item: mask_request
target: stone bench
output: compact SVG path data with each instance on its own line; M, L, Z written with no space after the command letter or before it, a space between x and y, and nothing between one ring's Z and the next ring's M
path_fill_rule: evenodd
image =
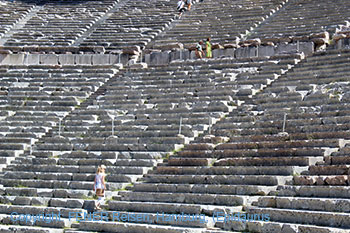
M219 194L232 195L268 195L271 191L275 191L277 189L272 186L245 185L235 185L229 184L231 185L219 184L163 184L141 183L135 183L133 187L132 186L132 191L139 192L150 192L157 193L155 192L166 193L191 193L204 194L202 193L214 194L221 195Z
M266 207L271 208L303 210L318 211L332 212L339 213L345 213L349 212L349 201L346 199L342 199L320 198L315 198L293 197L260 197L255 205L261 207ZM327 203L327 205L324 204Z
M295 185L293 186L280 186L277 188L277 192L279 196L297 196L304 197L335 198L348 198L349 196L348 191L349 191L347 186L317 186L309 185L311 186L299 185Z
M86 231L92 230L114 232L121 231L125 232L132 231L134 232L141 231L145 233L151 233L159 231L160 232L179 233L185 231L183 230L188 230L188 226L184 227L166 226L161 225L139 224L136 223L112 222L105 223L101 222L85 221L79 224L79 230ZM195 232L200 232L204 229L199 228L195 228Z
M226 184L233 184L260 185L264 185L271 186L276 185L290 179L290 177L269 176L265 176L247 175L248 176L240 175L232 175L228 176L216 175L211 175L210 177L203 175L183 175L179 176L175 175L159 175L151 174L153 175L148 175L143 179L147 182L152 183L185 183L208 184L213 184L217 183Z
M145 202L149 202L150 205L152 202L156 202L153 208L157 208L157 203L159 203L159 207L168 209L170 208L162 205L161 202L170 203L200 204L215 205L222 205L233 206L242 205L244 202L243 198L239 196L207 194L192 194L188 193L184 194L178 193L167 193L135 192L119 192L122 197L122 201L129 201L136 202L140 201ZM187 209L185 204L183 212L192 211L196 211L193 213L200 213L200 206L194 206ZM135 209L142 207L138 204L130 204L126 206L127 210L140 211L140 209ZM113 209L117 208L119 202L111 202L110 208ZM177 207L181 208L181 204ZM162 209L158 210L162 212ZM123 203L120 204L122 207Z
M259 220L251 221L241 221L243 219L235 220L231 216L231 220L226 222L216 222L214 226L230 231L237 231L239 232L244 231L267 232L265 231L282 232L287 232L285 231L294 232L328 232L326 233L334 232L345 233L348 231L345 229L330 227L326 227L318 226L303 224L290 223L271 221L257 221ZM225 219L219 219L220 221Z
M314 225L330 227L349 228L349 222L343 221L349 217L349 213L336 213L332 212L318 211L298 210L297 213L294 209L288 210L289 209L270 208L248 207L247 212L251 214L269 214L272 221L295 223ZM297 216L294 215L297 214Z

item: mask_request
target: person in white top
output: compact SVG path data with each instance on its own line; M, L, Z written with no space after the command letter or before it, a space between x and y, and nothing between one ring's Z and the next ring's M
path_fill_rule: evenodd
M101 205L104 201L106 187L105 174L106 165L102 165L98 167L97 170L95 177L94 183L94 187L93 189L96 194L96 195L98 198L96 205L97 210L101 210Z
M186 11L185 4L186 3L182 0L179 0L177 4L177 9L179 13L179 18L180 18L183 12Z

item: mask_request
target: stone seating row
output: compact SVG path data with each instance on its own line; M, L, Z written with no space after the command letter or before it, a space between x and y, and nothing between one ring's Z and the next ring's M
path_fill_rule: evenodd
M100 53L104 53L105 51L104 47L100 46L91 46L87 47L81 46L46 46L32 45L34 46L1 46L0 49L0 53L5 54L27 53L32 53L36 54L38 53L43 54L47 53L64 54L83 54Z

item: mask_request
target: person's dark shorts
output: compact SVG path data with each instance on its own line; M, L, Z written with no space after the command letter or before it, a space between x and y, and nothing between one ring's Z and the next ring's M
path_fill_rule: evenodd
M177 11L180 13L187 11L186 10L186 8L182 8Z

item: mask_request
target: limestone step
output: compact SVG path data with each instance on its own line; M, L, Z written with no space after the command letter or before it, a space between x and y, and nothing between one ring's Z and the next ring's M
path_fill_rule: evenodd
M318 185L322 186L326 185L339 186L346 186L350 184L349 176L347 175L340 175L314 176L304 175L300 176L296 174L293 178L293 184L296 185L302 185L306 186L311 185Z
M264 207L284 209L304 210L321 211L325 212L350 213L350 202L348 199L332 198L317 198L307 197L309 198L301 197L260 197L256 203L252 204L259 207Z
M48 227L38 227L26 226L12 225L8 224L10 225L1 225L1 232L4 233L24 232L39 233L62 233L66 232L65 229L56 229ZM2 217L0 217L0 218L4 218Z
M204 158L215 158L219 159L219 158L242 157L266 157L293 156L291 157L298 156L324 156L324 149L312 148L306 148L308 149L300 148L297 149L293 148L288 148L284 149L280 148L278 150L272 149L258 149L254 150L232 149L214 150L200 151L188 150L187 144L183 151L181 151L171 157L181 157Z
M80 166L76 165L75 166L71 165L44 165L20 164L16 164L7 167L7 171L24 171L50 173L48 172L55 173L88 173L93 174L97 171L95 166L81 165ZM145 167L140 167L118 166L107 166L106 170L112 174L121 174L140 175L144 174L149 168Z
M275 166L273 165L280 166L307 166L315 164L316 162L323 161L323 157L284 157L280 156L282 157L265 157L261 158L257 157L249 158L234 158L220 159L214 162L213 166Z
M212 184L213 185L207 184L161 184L139 183L134 183L134 186L130 189L135 192L150 192L169 193L167 192L176 193L181 193L214 194L237 195L263 195L261 196L267 195L271 192L276 190L276 186L269 186L247 185L234 185Z
M290 196L309 197L330 198L349 198L350 196L350 187L346 186L316 186L312 185L308 186L292 185L294 186L283 185L285 186L278 186L277 189L277 193L275 193L279 196Z
M335 165L341 165L350 164L349 156L330 156L329 159L330 164Z
M300 210L288 209L272 208L250 207L246 208L247 213L252 214L261 214L259 215L265 214L270 216L270 220L274 221L290 223L294 223L315 225L328 227L332 227L345 228L350 229L350 224L348 220L350 216L350 213L341 213L318 211Z
M303 148L308 147L306 148L313 147L339 147L339 142L338 140L334 140L328 139L330 140L321 140L299 141L295 141L277 142L247 143L225 143L217 146L216 149L220 150L231 149L251 149L272 148Z
M185 232L192 233L200 233L207 228L194 228L184 227L166 226L162 225L144 224L133 223L115 222L104 222L88 221L84 221L79 224L79 230L83 230L104 232L133 233L181 233Z
M269 221L243 221L243 219L237 220L231 218L229 221L223 222L216 222L215 226L228 231L251 232L263 233L266 232L275 232L282 233L286 232L295 233L303 232L314 233L346 233L350 231L348 229L329 227L325 227L312 225L302 224L297 224L285 223L273 221L267 220ZM247 217L251 217L248 214ZM222 221L225 219L220 219Z
M103 218L104 222L111 222L109 221L115 222L119 221L120 222L125 222L143 224L171 225L177 227L177 226L182 227L206 227L208 223L206 222L210 222L210 218L204 214L196 213L190 213L180 212L176 213L158 212L154 212L150 213L146 212L141 212L109 211L102 211L94 215L97 216L93 219L99 220ZM185 219L191 217L191 221L185 220ZM84 219L89 221L91 219ZM104 216L100 216L103 214Z
M247 196L234 195L216 194L191 193L169 193L163 192L165 193L153 192L128 192L122 191L119 193L122 201L128 201L151 202L156 202L179 203L193 204L214 205L218 205L237 206L247 204L248 199ZM250 201L255 198L253 198L248 201Z
M30 180L34 179L41 180L46 180L67 181L85 181L89 182L93 181L95 177L94 173L90 174L72 173L62 173L40 172L18 172L15 171L11 172L5 172L3 176L4 179L13 179ZM131 182L137 179L135 178L139 176L133 175L115 174L112 174L108 175L108 181L111 182L120 182L124 183Z
M0 212L2 215L7 214L7 217L4 217L1 222L4 224L14 224L31 226L33 225L45 227L62 228L66 227L70 227L72 221L69 220L69 212L82 212L82 210L76 209L60 208L46 207L20 206L16 206L0 205ZM33 215L40 215L42 214L49 214L50 216L49 221L35 221L33 220ZM27 218L20 218L21 214L27 216ZM32 219L28 220L30 216ZM19 221L13 221L17 219Z
M70 189L91 190L93 187L93 181L88 182L84 181L68 181L46 180L37 180L33 179L21 180L9 179L3 178L1 182L1 184L5 187L18 187L39 188L61 189ZM115 190L120 189L127 185L129 183L116 183L110 182L106 184L108 190Z
M51 198L64 198L89 199L93 198L94 194L93 190L92 189L88 190L77 189L71 190L73 189L59 189L41 188L37 188L15 187L2 187L1 185L0 190L1 194L8 196L24 196L28 197ZM117 195L117 191L110 190L106 190L105 195L106 193L106 197L114 196Z
M239 232L229 231L221 230L218 228L209 228L206 230L202 232L205 233L230 233L228 232L233 233L237 233Z
M159 183L190 184L227 184L236 185L240 184L249 185L263 185L272 186L280 184L284 184L288 181L292 180L292 177L288 176L272 176L266 175L262 176L254 175L212 175L208 176L204 175L166 175L152 174L144 176L144 181L151 183Z
M253 164L249 164L246 166L241 166L237 165L233 166L209 166L205 167L189 166L168 166L166 163L165 166L157 166L153 174L161 174L184 175L244 175L293 175L293 173L297 173L301 174L302 171L306 171L309 167L286 166L284 165L280 166L273 164L273 166L268 166L267 164L263 164L263 166L254 166Z

